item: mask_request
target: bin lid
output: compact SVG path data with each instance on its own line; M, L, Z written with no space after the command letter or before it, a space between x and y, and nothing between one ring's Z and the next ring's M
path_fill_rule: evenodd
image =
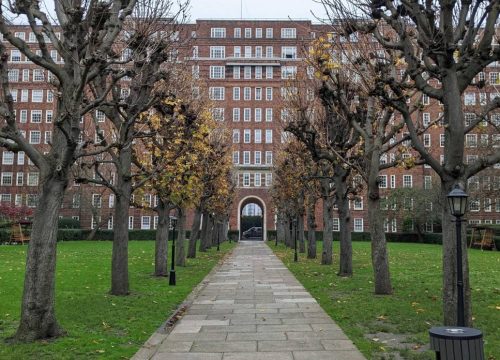
M469 340L473 339L482 338L482 332L477 329L465 327L451 326L446 326L444 327L434 327L429 330L429 333L431 337L454 340Z

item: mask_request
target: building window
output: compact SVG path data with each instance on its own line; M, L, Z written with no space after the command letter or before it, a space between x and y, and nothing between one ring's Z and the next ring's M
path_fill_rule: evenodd
M244 66L244 79L251 79L251 66Z
M464 116L464 122L465 126L470 126L474 121L475 123L476 118L476 114L474 113L465 113Z
M262 88L260 87L256 87L255 90L255 100L258 101L262 100Z
M363 210L363 202L362 198L358 198L360 197L353 199L353 206L354 210Z
M100 194L93 194L92 197L92 206L95 208L101 208L102 206L102 195Z
M262 109L260 108L255 108L255 112L254 116L255 118L255 122L261 122L262 120Z
M423 139L424 147L431 147L431 135L429 134L424 134Z
M73 194L72 201L72 208L79 208L80 206L81 197L79 193L75 193L77 194Z
M18 82L19 80L19 69L9 69L8 72L8 81L11 82Z
M240 120L240 108L233 108L233 122L239 122Z
M233 69L233 79L240 79L240 66L234 66Z
M471 200L469 204L469 210L472 212L476 212L480 211L480 201L478 200Z
M128 229L131 230L134 228L134 216L129 216L128 221Z
M22 74L22 81L25 82L29 82L30 80L30 70L28 69L23 69Z
M40 82L45 80L44 74L44 70L42 69L33 69L33 82Z
M225 77L225 67L223 66L210 66L210 79L224 79Z
M216 58L220 59L225 58L225 46L211 46L210 49L210 58Z
M440 147L444 147L445 143L445 134L440 134Z
M242 119L246 122L252 121L251 120L251 109L249 108L244 108L244 119Z
M239 151L233 151L233 164L238 165L239 163Z
M431 189L432 187L432 176L424 176L424 189Z
M27 123L27 110L20 110L19 121L21 123Z
M281 78L284 79L295 79L297 72L297 67L295 66L282 66L281 69Z
M266 38L271 39L273 38L273 28L266 28Z
M281 38L286 39L295 39L296 37L296 28L282 28L281 31Z
M32 144L40 144L41 140L41 131L30 131L30 136L29 143Z
M387 175L380 175L378 179L379 179L379 188L387 188Z
M412 175L403 175L403 187L406 188L412 188Z
M27 198L26 200L27 206L33 208L38 206L38 195L36 194L27 194Z
M259 129L255 129L254 132L254 140L256 144L260 144L262 141L262 131Z
M2 164L5 165L13 165L14 163L14 152L8 151L4 151L2 155Z
M258 80L262 79L262 66L256 66L255 69L255 79L260 79Z
M335 232L339 232L340 230L340 225L339 218L333 218L333 229L331 229Z
M243 186L245 187L249 187L250 185L250 173L243 173Z
M244 33L245 38L251 38L252 36L252 29L250 28L245 28Z
M266 173L265 178L265 186L268 187L272 186L272 173Z
M20 101L23 102L28 102L29 98L29 90L27 89L22 89L21 92L21 97ZM17 94L17 90L16 89L16 93ZM16 98L17 98L17 96L16 94Z
M19 171L16 175L16 186L23 186L24 184L24 173L20 172Z
M271 87L266 87L266 101L272 101L273 97L273 88Z
M261 173L255 173L254 176L254 186L256 187L260 187L261 185Z
M272 165L273 163L273 152L271 151L266 151L265 154L265 164L268 165Z
M250 46L245 46L245 50L244 57L247 58L251 58L252 56L252 47Z
M266 66L266 79L273 79L273 67L271 66Z
M142 216L141 219L141 229L149 230L151 226L150 220L151 222L151 217L149 216Z
M239 143L240 141L240 130L238 129L233 129L233 143Z
M45 131L44 134L44 144L50 144L52 141L52 131Z
M261 160L261 151L255 151L254 154L254 164L257 165L261 165L262 161Z
M297 57L297 48L293 46L292 47L288 46L283 46L282 48L282 52L281 57L285 59L296 59Z
M423 118L422 122L423 120L423 125L424 127L428 127L430 124L430 113L423 113L422 118Z
M214 120L219 121L224 121L224 117L225 109L223 108L213 108L212 111L212 116Z
M250 143L251 141L251 130L249 129L244 129L244 143Z
M241 38L241 28L234 28L234 38Z
M210 100L224 100L225 87L210 87L209 90L209 94Z
M363 222L363 218L354 218L354 232L363 232L364 230Z
M272 122L273 116L273 109L271 108L266 108L266 122Z
M390 183L391 181L390 186L392 188L396 188L396 176L394 175L390 175Z
M237 101L240 100L240 87L233 87L233 100Z
M1 175L1 185L4 186L12 186L13 184L13 173L11 172L2 172Z
M273 141L272 142L273 138L272 140L273 135L273 131L268 129L268 130L265 131L265 143L272 143Z
M247 101L251 100L251 88L249 87L244 87L244 100Z
M10 61L13 62L21 62L21 52L18 50L11 50Z
M44 91L42 90L34 90L36 89L32 90L32 102L40 103L43 102L43 95Z
M225 38L226 36L226 29L224 28L211 28L211 38Z
M466 134L466 146L469 147L477 147L477 134Z
M464 105L475 105L476 103L476 94L474 93L465 93L464 96Z
M51 110L46 110L46 123L52 123L53 117L53 111Z

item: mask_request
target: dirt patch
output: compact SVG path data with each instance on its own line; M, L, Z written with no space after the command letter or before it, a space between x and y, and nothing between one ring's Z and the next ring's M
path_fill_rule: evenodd
M410 340L412 334L398 334L383 332L376 332L378 333L365 334L364 337L379 345L382 352L375 354L374 359L387 360L391 359L396 360L414 359L423 358L423 359L428 358L423 353L430 349L428 344L418 344ZM421 357L418 355L424 355Z

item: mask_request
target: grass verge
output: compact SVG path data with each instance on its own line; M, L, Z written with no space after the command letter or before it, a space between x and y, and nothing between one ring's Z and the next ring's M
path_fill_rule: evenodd
M0 359L129 359L149 337L169 316L214 266L235 244L221 243L221 251L217 252L214 248L205 253L198 253L196 259L188 259L186 268L176 267L177 286L168 286L168 278L156 278L151 275L154 269L154 241L129 242L129 271L131 294L125 297L109 296L111 255L112 242L83 242L66 242L58 244L56 288L56 316L67 335L52 341L41 341L30 344L6 345L4 340L15 332L19 321L26 252L27 246L0 246Z
M298 264L293 262L293 251L280 244L277 248L272 243L270 246L290 270L345 332L368 359L392 358L388 354L393 351L382 336L373 336L376 340L366 339L365 334L388 333L388 339L398 338L402 334L405 342L413 343L413 349L400 351L404 359L435 359L434 354L430 351L423 351L429 340L428 330L433 326L442 326L442 302L441 298L442 280L441 246L420 244L388 243L392 285L395 293L390 296L374 296L373 291L373 275L370 252L370 242L353 242L353 258L354 276L350 278L340 278L335 274L338 270L338 241L334 249L335 258L333 267L321 265L319 259L307 260L304 253L300 255ZM500 360L500 252L470 250L469 254L474 323L474 327L480 329L484 335L486 360ZM318 257L321 256L322 243L318 243Z

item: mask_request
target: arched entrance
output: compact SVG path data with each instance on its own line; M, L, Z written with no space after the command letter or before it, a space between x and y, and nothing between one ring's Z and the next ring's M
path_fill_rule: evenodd
M248 196L241 200L238 207L238 218L239 240L266 240L266 231L267 227L266 220L266 208L263 200L255 196Z

